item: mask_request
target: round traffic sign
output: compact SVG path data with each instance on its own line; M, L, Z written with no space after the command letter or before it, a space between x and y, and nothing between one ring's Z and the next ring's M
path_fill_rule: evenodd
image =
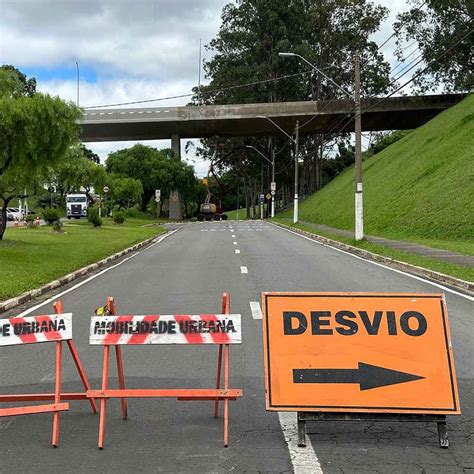
M103 192L106 193L110 192L109 191L109 187L108 186L104 186L103 188Z

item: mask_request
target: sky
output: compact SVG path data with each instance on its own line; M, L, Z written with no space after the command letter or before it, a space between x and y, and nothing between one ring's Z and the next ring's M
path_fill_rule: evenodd
M79 71L79 102L81 107L119 103L186 94L197 84L199 69L199 43L201 38L204 47L219 31L221 10L228 0L0 0L0 64L13 64L29 77L34 76L38 82L37 90L76 102L77 94L77 67ZM391 11L389 16L373 39L380 45L391 35L393 22L398 12L408 10L409 6L405 0L378 0ZM137 142L103 142L86 144L104 160L111 151L132 146ZM182 158L192 164L200 177L207 174L208 164L196 158L192 149L186 154L184 150L186 140L182 140ZM390 40L382 49L388 61L394 66L398 63L393 55L394 41ZM190 99L183 98L146 104L160 106L185 105ZM142 142L160 148L170 147L170 140ZM211 53L202 47L203 60L209 58Z

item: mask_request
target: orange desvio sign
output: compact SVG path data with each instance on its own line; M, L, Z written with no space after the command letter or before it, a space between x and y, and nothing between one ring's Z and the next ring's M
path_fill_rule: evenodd
M460 408L445 299L442 294L308 293L263 293L266 394L266 410L283 411L359 412L431 414L460 414Z

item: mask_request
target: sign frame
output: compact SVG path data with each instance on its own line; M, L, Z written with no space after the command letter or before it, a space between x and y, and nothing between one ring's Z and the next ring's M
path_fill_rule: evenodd
M444 294L426 293L358 293L336 292L263 292L262 298L265 377L265 387L266 409L270 411L287 411L333 413L397 414L404 415L439 415L460 414L459 398L449 326L448 321L448 316ZM444 331L444 339L449 377L452 400L452 408L400 407L380 406L374 407L352 406L348 404L343 406L337 405L324 405L315 403L311 405L294 403L290 405L282 404L276 404L272 398L272 388L271 343L269 319L269 298L292 297L298 298L319 297L331 298L335 297L342 298L346 297L351 298L365 297L370 298L414 298L421 299L425 298L438 299L441 305L442 326Z

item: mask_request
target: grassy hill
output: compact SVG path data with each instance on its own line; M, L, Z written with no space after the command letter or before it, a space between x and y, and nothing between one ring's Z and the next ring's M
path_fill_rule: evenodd
M411 241L474 255L474 96L472 94L459 104L441 113L432 120L382 151L364 161L363 166L365 230L366 234ZM299 220L329 225L336 228L353 230L354 226L354 167L348 169L322 189L300 204ZM292 210L279 214L279 217L291 217Z

